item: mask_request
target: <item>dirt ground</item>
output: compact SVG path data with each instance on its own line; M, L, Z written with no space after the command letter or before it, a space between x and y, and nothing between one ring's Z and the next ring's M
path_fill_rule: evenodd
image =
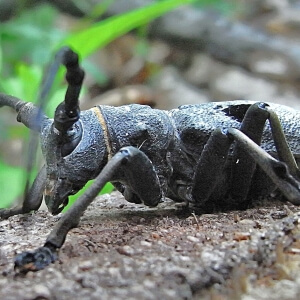
M98 197L85 214L79 226L71 231L59 255L60 260L41 271L24 275L18 274L13 270L13 261L15 254L25 250L34 249L42 245L47 235L58 219L43 211L24 216L15 216L0 222L0 299L246 299L300 299L300 244L299 240L300 209L278 203L242 211L201 215L197 216L192 213L184 214L182 209L170 201L153 208L127 203L118 192Z

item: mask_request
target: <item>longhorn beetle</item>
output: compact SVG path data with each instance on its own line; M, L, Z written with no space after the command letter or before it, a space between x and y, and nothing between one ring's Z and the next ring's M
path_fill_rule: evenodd
M0 217L6 218L12 215L26 213L39 208L44 193L46 204L52 214L59 214L68 202L68 196L77 192L91 179L97 178L92 185L61 218L48 237L44 245L33 252L26 252L18 255L15 261L15 266L19 271L40 270L57 259L58 250L63 244L69 230L78 225L81 216L107 181L111 181L129 202L140 203L150 206L155 206L166 197L189 204L192 208L202 211L209 211L215 209L243 209L251 204L251 199L268 194L277 188L287 200L296 205L300 205L300 194L298 161L300 153L299 132L300 116L299 112L284 106L259 102L241 101L218 102L195 105L184 105L169 111L153 109L148 106L134 104L119 107L99 106L80 112L78 99L84 75L78 61L78 55L68 48L63 48L61 58L67 70L66 77L68 88L63 102L59 104L55 112L54 120L48 118L32 104L4 94L0 94L0 106L10 106L18 112L17 120L40 134L42 151L46 162L38 174L21 207L1 210Z

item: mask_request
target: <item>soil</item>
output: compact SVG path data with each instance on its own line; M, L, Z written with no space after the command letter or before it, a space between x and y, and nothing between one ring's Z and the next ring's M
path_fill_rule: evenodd
M79 226L71 231L59 254L59 260L45 269L37 272L30 272L25 275L16 273L12 267L15 254L42 246L46 237L59 218L51 216L48 212L41 211L23 216L15 216L0 222L0 299L248 299L299 299L300 293L299 267L300 259L299 227L300 217L300 209L293 206L270 201L266 205L243 211L198 215L184 212L182 208L170 201L163 202L156 208L150 208L126 202L118 192L98 197L85 213Z

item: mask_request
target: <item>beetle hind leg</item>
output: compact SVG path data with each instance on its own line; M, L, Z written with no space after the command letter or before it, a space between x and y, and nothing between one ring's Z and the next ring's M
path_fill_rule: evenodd
M271 179L287 199L287 200L296 205L300 205L300 182L290 172L288 167L286 163L278 160L274 158L265 151L244 134L236 129L230 128L228 131L229 135L233 137L238 143L254 160L260 167Z
M201 154L193 180L192 197L195 202L195 207L203 207L205 211L211 211L213 205L211 195L215 195L212 198L219 200L218 198L227 198L216 204L216 206L224 208L228 207L229 209L238 208L244 208L248 205L246 201L252 179L256 166L256 162L249 156L248 151L240 147L238 143L234 147L233 159L228 162L228 152L236 137L229 134L227 129L216 129L211 135ZM264 126L269 114L265 109L266 104L262 103L255 103L247 110L243 119L239 130L256 144L260 144ZM232 165L232 160L234 164L230 175L223 173L227 172L228 163ZM218 187L223 189L223 193L215 194ZM225 177L226 182L221 182Z
M230 181L230 197L234 203L243 208L245 208L250 204L247 202L247 198L251 185L253 176L256 169L256 163L255 159L249 155L249 149L244 149L237 140L234 150ZM260 145L265 124L269 116L267 109L268 105L264 103L260 102L250 106L243 119L240 126L239 131L252 140L255 144Z
M300 205L300 182L298 179L300 173L298 167L286 141L280 122L276 114L264 103L255 103L249 107L244 117L239 129L231 128L222 131L218 129L213 132L202 152L196 170L193 181L192 196L195 206L210 211L214 204L210 198L219 186L228 191L227 196L228 200L221 203L216 203L217 207L238 208L246 209L249 205L248 197L250 188L252 184L257 165L266 173L272 181L289 201L296 205ZM279 160L275 159L259 146L261 142L264 127L267 120L269 120L275 146L278 154ZM231 172L227 184L221 181L226 171L228 153L230 146L235 141L233 156L231 163ZM220 196L225 196L225 192Z
M235 162L233 169L231 181L231 194L235 201L245 204L252 181L252 177L257 165L260 167L287 199L289 201L296 205L300 205L300 191L299 170L293 155L288 145L280 122L276 114L267 104L261 103L256 103L249 108L242 122L240 130L232 128L228 129L228 134L236 141ZM259 147L262 136L264 125L268 119L270 125L273 139L279 159L275 159L260 147Z

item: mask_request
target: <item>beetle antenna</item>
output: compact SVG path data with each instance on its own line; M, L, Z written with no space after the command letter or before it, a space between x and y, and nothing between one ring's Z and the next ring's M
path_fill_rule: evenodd
M38 100L39 106L37 109L37 112L34 118L33 118L36 125L40 128L44 114L43 114L46 104L49 93L55 79L55 77L61 64L64 63L64 58L66 54L70 49L66 47L63 47L56 53L54 61L50 66L43 81ZM27 175L25 183L24 194L26 198L30 194L28 193L31 183L32 171L35 165L37 149L38 145L38 136L33 132L32 132L29 139L28 154L26 162L26 173Z
M8 95L1 93L0 94L0 107L5 106L11 107L17 111L18 107L23 106L21 105L25 102L13 96Z
M80 115L79 102L79 95L81 90L82 84L84 77L84 70L80 67L78 55L69 48L65 48L62 58L62 62L65 66L67 70L66 79L68 83L68 87L66 93L65 98L63 102L59 104L55 112L54 121L55 128L62 133L62 135L66 134L69 128L71 128L74 123L78 121Z
M7 95L0 93L0 107L7 106L12 108L18 113L17 118L18 121L23 123L25 126L34 131L40 131L41 126L40 122L37 122L37 116L39 115L38 108L35 106L30 102L26 102L13 96ZM44 116L41 112L40 117L40 119L46 118L46 116Z

